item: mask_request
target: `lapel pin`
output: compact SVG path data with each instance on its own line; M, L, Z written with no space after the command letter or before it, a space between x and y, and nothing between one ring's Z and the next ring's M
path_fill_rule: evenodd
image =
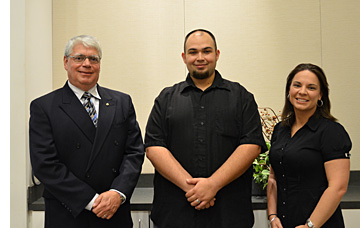
M106 102L106 106L109 106L111 104L107 103Z

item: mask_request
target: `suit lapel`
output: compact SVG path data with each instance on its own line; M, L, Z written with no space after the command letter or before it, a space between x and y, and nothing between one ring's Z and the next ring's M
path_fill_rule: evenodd
M87 169L87 171L89 170L96 157L99 153L111 128L115 114L116 106L116 101L112 99L111 95L108 92L98 85L98 91L101 97L99 105L99 116L95 139Z
M60 108L68 115L81 130L88 139L93 143L94 141L96 130L88 114L83 106L76 96L67 84L67 82L63 88L63 99L61 105L60 103Z

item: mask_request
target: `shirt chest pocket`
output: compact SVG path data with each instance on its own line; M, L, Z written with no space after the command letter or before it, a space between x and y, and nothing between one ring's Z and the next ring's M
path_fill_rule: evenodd
M212 139L214 143L214 148L217 148L217 150L222 152L216 154L216 161L220 162L221 164L227 160L228 158L238 146L240 142L240 133L238 129L238 125L236 119L236 115L234 110L228 109L220 109L215 112L215 133Z
M217 110L216 109L215 122L215 127L216 131L219 135L227 137L238 138L240 134L238 126L238 122L236 119L236 111L231 109L231 108L224 107Z

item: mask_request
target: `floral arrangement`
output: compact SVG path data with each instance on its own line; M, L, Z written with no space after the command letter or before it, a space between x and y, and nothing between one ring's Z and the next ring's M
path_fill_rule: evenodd
M262 153L254 160L253 165L253 178L255 182L256 183L260 185L263 190L266 188L270 172L269 156L270 144L271 137L275 126L280 120L279 115L276 114L271 108L267 107L263 108L259 108L260 117L262 126L262 131L265 138L266 144L269 150L263 153Z

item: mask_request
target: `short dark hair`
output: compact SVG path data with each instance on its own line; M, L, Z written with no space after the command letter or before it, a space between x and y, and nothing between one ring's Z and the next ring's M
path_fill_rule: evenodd
M203 29L196 29L190 32L185 36L184 45L184 53L186 53L186 43L190 35L196 32L204 32L210 35L211 38L213 39L215 47L215 50L217 50L217 46L215 37L210 31Z
M286 126L292 126L295 120L294 108L290 101L289 102L288 96L291 84L293 79L296 74L302 71L307 70L315 74L320 82L320 90L322 94L322 98L323 104L321 107L317 107L314 115L318 117L322 117L333 121L337 121L335 117L331 115L330 110L331 106L329 96L329 88L327 80L324 72L319 66L309 63L303 63L296 66L290 73L287 78L286 84L285 97L285 102L284 107L282 113L282 123Z

